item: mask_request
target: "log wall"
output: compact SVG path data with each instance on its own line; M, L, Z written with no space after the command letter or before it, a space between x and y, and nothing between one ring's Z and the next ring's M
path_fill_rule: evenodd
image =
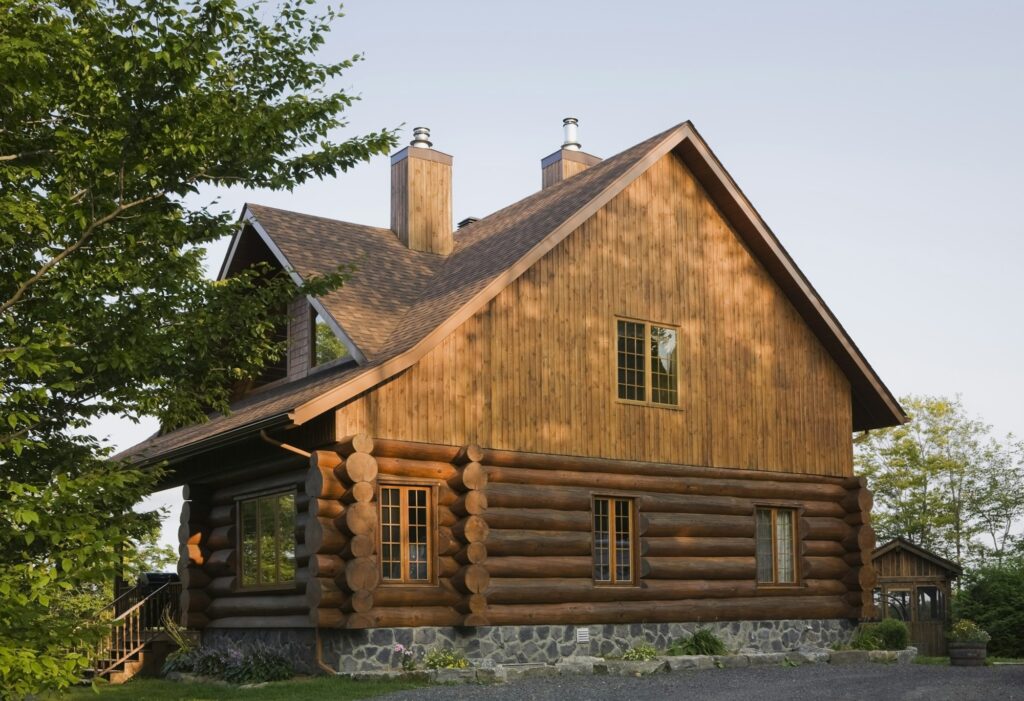
M182 540L183 610L191 627L312 627L360 629L378 627L604 623L866 617L872 615L870 592L875 580L869 559L875 542L869 516L871 498L861 480L541 455L370 438L359 434L312 453L308 466L225 486L196 486L183 512ZM295 586L273 591L241 591L236 587L237 543L235 500L239 495L279 487L297 490L297 574ZM384 482L430 485L435 496L434 582L418 585L381 583L378 558L378 484ZM636 586L604 586L592 582L592 499L596 494L632 497L636 505ZM771 588L756 585L754 510L760 503L798 509L800 586Z
M447 444L471 443L513 451L840 476L852 476L852 406L848 380L772 278L744 246L679 157L669 153L405 373L342 406L337 413L337 436L366 432L375 437ZM616 402L615 318L619 316L679 326L680 407L668 408Z

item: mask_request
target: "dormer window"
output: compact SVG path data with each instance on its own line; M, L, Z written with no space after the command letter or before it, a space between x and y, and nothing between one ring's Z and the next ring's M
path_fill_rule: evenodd
M350 353L344 342L339 339L323 317L311 308L311 325L313 332L311 336L311 366L315 367L350 357Z

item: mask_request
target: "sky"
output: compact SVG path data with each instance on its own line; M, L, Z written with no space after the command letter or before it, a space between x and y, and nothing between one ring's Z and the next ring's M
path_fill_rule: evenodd
M454 156L454 219L485 215L540 189L540 159L560 148L562 117L578 117L583 150L605 158L684 120L692 121L894 394L961 394L967 408L999 432L1024 434L1024 376L1020 364L1024 341L1024 226L1018 212L1024 190L1024 40L1024 3L1018 2L666 2L422 2L351 0L327 42L324 59L365 55L337 84L362 98L347 113L349 123L338 138L384 128L401 128L403 146L416 125L430 127L435 148ZM294 192L225 190L205 194L236 213L246 201L370 225L389 226L389 169L388 158L379 157L333 180L305 184ZM127 447L155 430L152 421L136 425L111 417L95 427L119 447ZM175 544L180 493L173 489L146 502L171 509L163 540ZM227 248L225 241L209 250L210 269L215 272Z

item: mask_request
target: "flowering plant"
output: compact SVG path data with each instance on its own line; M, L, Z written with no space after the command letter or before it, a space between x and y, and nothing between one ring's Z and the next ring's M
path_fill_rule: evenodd
M394 653L399 656L401 666L403 670L410 671L415 669L416 665L416 661L415 654L412 649L406 647L400 643L396 643L393 649Z

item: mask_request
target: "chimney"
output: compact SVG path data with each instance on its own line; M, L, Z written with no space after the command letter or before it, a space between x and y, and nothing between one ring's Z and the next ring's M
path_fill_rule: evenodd
M433 149L428 127L416 127L411 145L391 156L391 227L403 244L414 250L447 255L453 248L451 183L453 157Z
M570 177L600 162L602 159L580 151L581 146L578 140L578 119L571 117L563 119L564 141L560 150L542 159L542 190Z

